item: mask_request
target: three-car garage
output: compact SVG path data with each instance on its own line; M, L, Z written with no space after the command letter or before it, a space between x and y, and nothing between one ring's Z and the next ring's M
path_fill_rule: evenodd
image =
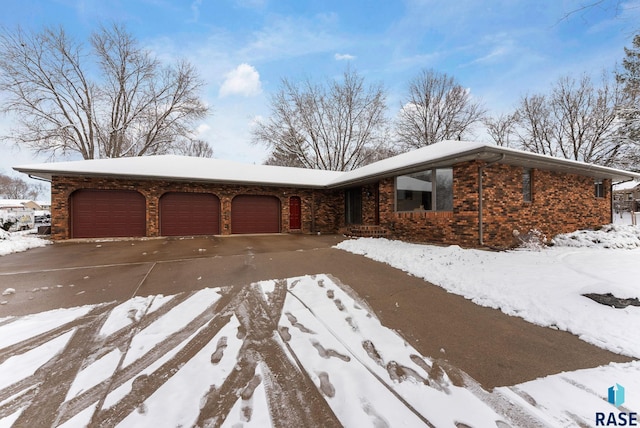
M109 190L81 189L73 192L70 197L70 222L71 238L138 237L146 237L148 202L141 193L133 190ZM165 192L157 202L157 211L159 231L159 236L179 236L216 235L221 233L221 199L213 193L183 192ZM250 195L245 194L235 196L231 201L230 219L231 234L277 233L281 232L281 202L279 198L269 195Z

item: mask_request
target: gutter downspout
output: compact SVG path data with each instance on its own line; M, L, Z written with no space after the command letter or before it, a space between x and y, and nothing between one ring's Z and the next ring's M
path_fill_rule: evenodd
M502 153L499 158L493 161L485 163L485 164L478 167L478 197L479 201L478 212L478 220L479 242L479 246L484 246L483 231L483 173L485 168L503 160L506 154Z
M51 183L51 180L41 178L33 176L32 174L27 174L27 176L31 179L45 182L50 183Z

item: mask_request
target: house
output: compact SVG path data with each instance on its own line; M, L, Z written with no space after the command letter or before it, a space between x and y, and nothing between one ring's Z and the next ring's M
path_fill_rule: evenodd
M630 212L640 211L640 184L636 181L632 181L630 182L625 182L614 187L613 193L614 199L614 208L616 212L625 211L632 211Z
M18 209L22 210L25 209L38 210L42 210L43 208L39 203L31 200L21 199L0 199L0 209L7 210L14 209Z
M348 233L356 235L386 236L405 240L459 245L508 247L514 245L514 234L536 229L549 236L584 228L592 228L612 222L612 184L640 178L639 174L477 142L445 141L368 165L349 172L324 171L261 165L250 165L214 159L173 156L158 156L80 161L18 166L16 170L51 182L52 238L57 239L109 237L145 237L218 234L223 235L251 233Z

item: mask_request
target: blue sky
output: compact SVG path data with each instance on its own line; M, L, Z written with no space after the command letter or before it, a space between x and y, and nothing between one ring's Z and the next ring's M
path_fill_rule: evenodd
M207 83L204 98L212 107L212 114L198 129L200 137L213 145L214 157L260 164L266 156L265 148L250 144L250 124L255 117L268 116L268 97L277 90L282 78L322 80L340 76L348 65L358 71L368 83L383 83L387 90L390 116L398 110L408 82L424 68L432 68L455 77L495 115L511 110L523 94L545 91L561 76L589 73L598 74L620 62L636 31L640 31L640 0L607 0L583 11L578 10L593 0L456 0L357 1L239 0L3 0L0 25L38 30L46 25L62 25L71 34L86 38L100 23L121 22L149 49L163 59L185 58L195 65ZM11 165L44 161L23 150L18 151L5 144L1 146L0 172L9 174ZM0 131L11 126L11 117L1 117Z

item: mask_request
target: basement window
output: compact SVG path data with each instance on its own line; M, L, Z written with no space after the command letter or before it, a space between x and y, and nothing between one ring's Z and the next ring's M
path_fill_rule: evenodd
M453 207L453 173L452 168L440 168L436 169L431 169L412 174L400 176L396 177L396 211L402 212L413 211L452 211Z
M596 179L595 182L595 197L598 198L603 198L605 197L604 192L604 187L603 180L601 179Z

